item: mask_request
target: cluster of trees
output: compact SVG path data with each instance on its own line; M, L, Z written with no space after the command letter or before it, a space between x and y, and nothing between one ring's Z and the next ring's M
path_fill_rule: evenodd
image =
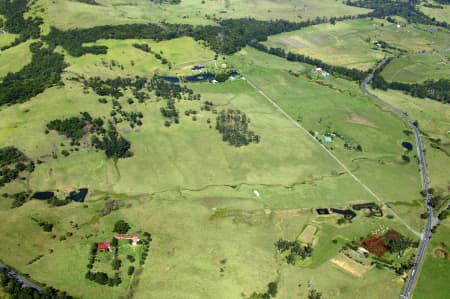
M0 187L18 178L20 174L25 171L30 173L34 171L35 166L34 162L29 159L26 155L16 148L10 146L6 147L0 148Z
M29 46L32 52L32 62L21 69L21 70L15 73L9 73L5 76L0 84L0 105L5 104L12 104L26 101L42 92L47 88L60 82L60 77L62 72L66 66L63 55L56 53L46 48L41 48L42 44L41 42L37 42Z
M400 255L407 249L411 247L417 247L418 243L409 238L403 236L401 237L387 240L386 244L390 253L399 253Z
M354 68L350 69L342 66L334 66L324 62L319 59L314 58L301 54L294 53L290 52L286 53L285 49L279 48L267 48L264 44L258 43L251 43L250 45L255 48L261 51L284 58L290 61L294 61L299 62L310 64L323 69L337 77L344 77L344 78L361 82L368 74L368 73Z
M286 257L286 262L289 264L295 264L298 258L302 260L306 259L308 257L312 256L313 249L310 243L305 246L302 246L300 242L298 240L294 241L285 240L283 239L279 239L275 244L277 248L280 253L287 253Z
M125 111L122 109L122 105L120 104L118 100L113 99L112 103L113 105L113 109L110 114L115 124L122 122L123 120L128 121L131 128L133 128L137 125L138 126L142 126L143 113L141 112L136 112L130 111L132 112ZM128 99L128 103L130 104L134 103L133 99ZM122 117L116 117L118 113Z
M142 43L144 44L133 43L132 46L145 52L149 53L153 53L152 49L151 48L148 44Z
M98 136L94 135L91 140L92 144L98 149L103 150L108 158L113 158L115 159L131 157L133 153L130 151L131 143L117 132L117 129L110 123L109 127L105 133L99 138Z
M433 25L445 27L450 27L446 22L441 22L437 21L434 17L432 18L426 15L416 8L416 5L422 1L418 0L401 1L393 0L349 0L344 3L350 6L354 6L372 9L374 10L368 14L371 17L383 18L389 16L400 16L405 18L411 23L419 23L429 25Z
M223 141L227 142L231 145L237 147L249 145L251 143L260 143L260 136L256 134L252 131L248 130L248 124L250 123L250 119L246 115L239 110L227 109L220 112L216 119L216 128L222 135Z
M0 269L0 283L2 288L5 293L9 295L9 298L14 299L72 299L73 297L69 295L62 291L56 289L52 287L47 287L43 288L39 291L33 288L25 287L18 281L14 278L10 276L7 269Z
M172 121L177 124L179 123L179 114L175 106L175 101L172 99L170 99L166 101L166 107L161 107L160 110L162 115L167 119L165 122L165 126L169 127L171 125Z
M3 23L2 28L10 33L18 34L19 35L13 43L9 45L2 47L0 50L4 50L8 48L12 47L31 38L39 38L40 34L40 26L43 22L42 18L38 17L34 18L28 17L26 20L24 17L24 13L26 13L28 9L27 5L29 0L0 0L0 15L2 15L7 19Z
M11 206L11 208L17 208L23 205L23 204L27 202L30 197L30 193L28 192L20 192L18 193L12 194L11 196L14 200ZM5 194L3 194L7 196L9 195Z
M47 221L39 221L38 224L45 232L51 232L53 228L54 224L50 223Z
M131 227L128 223L123 220L118 220L114 225L113 233L114 232L121 234L126 234L131 228Z
M278 292L278 282L273 281L275 282L270 282L267 286L267 291L264 293L255 293L257 292L252 293L248 299L268 299L276 297L276 296Z
M104 133L103 120L100 118L93 119L91 115L87 112L80 112L81 117L73 117L65 119L59 120L53 120L47 124L47 129L56 131L60 134L65 136L71 139L73 144L77 142L87 133L88 129L92 133L97 133L99 134Z

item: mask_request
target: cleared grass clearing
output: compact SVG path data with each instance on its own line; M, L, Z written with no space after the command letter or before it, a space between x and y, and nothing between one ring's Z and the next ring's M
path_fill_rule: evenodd
M189 75L192 74L191 67L197 64L204 64L214 59L214 52L188 37L183 37L167 41L157 42L150 40L100 40L95 43L87 45L108 46L108 54L100 55L87 54L80 57L73 57L66 54L66 60L71 66L65 70L70 73L82 74L86 76L96 76L112 78L119 76L137 75L140 76L151 76L155 73L175 75L176 73ZM172 69L169 69L168 64L162 64L161 61L155 58L154 54L145 52L132 46L135 43L142 44L147 43L155 53L159 53L169 61L172 65ZM59 50L64 53L65 51L60 48Z
M29 45L33 42L28 40L27 42L19 44L19 45L0 52L0 79L5 76L9 72L16 72L23 68L26 65L31 62L32 55L29 49Z
M335 23L337 25L325 24L313 26L300 30L271 36L265 44L269 46L285 48L287 50L317 58L334 65L339 65L366 70L374 66L375 62L387 55L380 50L373 50L374 42L379 41L384 41L399 48L414 52L425 50L430 51L434 49L442 49L448 47L448 33L441 29L437 32L431 32L427 29L435 27L412 24L408 24L398 29L396 24L392 24L384 20L378 19L359 19Z
M16 34L5 33L5 32L0 31L0 47L6 46L11 44L14 41L17 36Z
M93 26L135 23L158 22L165 21L171 23L186 23L195 25L202 24L214 24L213 17L225 19L251 17L264 20L286 19L292 21L297 21L321 17L329 17L345 15L355 15L365 13L371 10L347 6L342 3L331 0L314 1L310 0L283 0L277 1L275 6L272 0L211 0L204 1L192 0L184 0L178 5L163 4L159 5L150 1L140 0L131 1L109 0L98 0L99 5L91 5L75 1L57 0L48 4L48 14L52 25L62 29L95 27Z
M450 77L450 52L419 54L395 59L388 64L382 73L383 77L388 81L392 81L410 83L422 82L429 79L433 79L436 80Z

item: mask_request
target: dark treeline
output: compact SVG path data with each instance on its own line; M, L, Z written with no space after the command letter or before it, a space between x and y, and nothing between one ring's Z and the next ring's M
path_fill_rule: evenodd
M32 288L27 287L23 287L23 285L15 279L10 277L6 269L0 269L0 282L3 289L9 296L8 298L15 299L72 299L73 297L67 294L52 287L43 288L40 292Z
M296 30L313 25L329 22L334 22L349 19L367 17L367 15L360 15L358 16L344 16L330 19L317 17L313 20L309 20L295 23L282 20L270 21L261 21L249 18L241 19L233 19L218 21L218 25L196 26L184 24L134 24L110 26L109 25L85 29L75 29L67 31L62 31L52 27L50 34L42 38L52 47L59 45L65 48L70 55L77 57L87 53L98 54L106 53L108 47L102 46L92 46L88 47L81 45L84 43L97 41L99 39L153 39L158 41L171 39L183 36L190 36L197 40L204 40L209 47L218 53L229 54L233 54L251 42L266 41L268 36L284 32Z
M26 101L42 92L47 88L56 84L60 81L60 76L65 66L63 55L54 52L45 48L41 48L42 44L40 41L29 46L32 53L32 59L31 63L27 65L19 71L15 73L8 73L0 84L0 104L12 104Z
M416 8L416 5L422 1L418 0L401 1L393 0L355 0L353 1L349 0L344 3L350 6L355 6L364 8L375 9L368 15L371 17L384 18L388 16L399 16L403 17L407 19L409 23L419 23L427 25L433 25L445 27L449 28L450 27L449 23L437 21L434 17L432 18L426 15Z
M24 19L24 14L27 10L27 0L0 0L0 14L4 16L7 20L3 22L3 26L6 31L10 33L19 34L19 37L10 45L2 47L1 50L3 50L16 45L30 38L38 38L40 35L40 26L44 21L40 18L30 18Z
M368 74L368 73L354 68L350 69L342 66L334 66L326 63L318 59L309 57L302 54L298 54L290 52L286 53L285 49L279 48L269 48L264 45L260 43L253 43L250 45L261 51L284 58L290 61L300 62L310 64L319 67L336 76L342 77L361 82Z
M445 103L450 103L450 79L428 80L422 83L415 83L411 84L399 82L387 82L381 74L383 70L388 64L392 59L392 58L374 73L374 77L372 81L372 87L378 89L384 90L391 89L399 90L404 92L412 96L422 98L428 98L439 101Z

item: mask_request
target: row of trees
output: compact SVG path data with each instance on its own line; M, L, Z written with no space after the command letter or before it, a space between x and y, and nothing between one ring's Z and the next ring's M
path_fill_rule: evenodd
M384 90L391 89L399 90L404 92L412 96L422 98L428 98L439 101L445 103L450 103L450 79L427 80L422 83L415 83L411 84L399 82L387 82L381 75L382 67L374 75L372 83L372 87L378 89Z
M220 112L216 119L216 129L222 134L223 140L229 143L230 145L238 147L248 145L251 143L260 143L260 137L252 131L248 130L248 124L250 123L250 119L246 115L239 110L227 109Z

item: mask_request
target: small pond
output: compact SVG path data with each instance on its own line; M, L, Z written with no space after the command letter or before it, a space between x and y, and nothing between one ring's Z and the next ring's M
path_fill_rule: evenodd
M37 192L33 194L32 198L35 199L42 200L46 200L50 199L54 197L54 193L49 191L47 192Z
M402 145L406 150L411 151L413 149L413 145L409 142L406 141L402 142Z

